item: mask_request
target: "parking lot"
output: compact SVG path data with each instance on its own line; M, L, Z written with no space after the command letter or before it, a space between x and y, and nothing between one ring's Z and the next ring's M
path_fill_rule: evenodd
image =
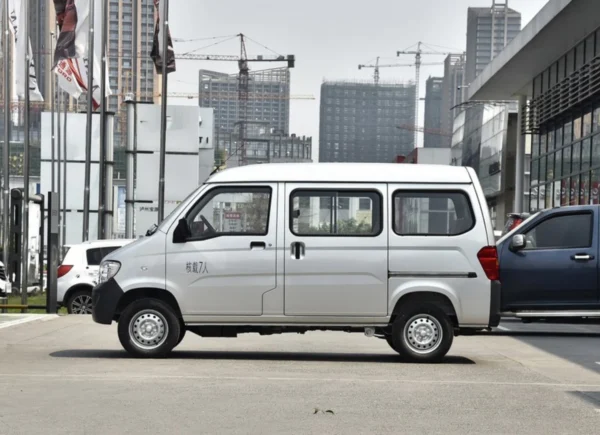
M443 365L404 364L383 340L342 333L316 333L263 337L249 335L234 339L202 339L190 333L169 360L130 360L117 342L116 327L95 325L88 316L67 316L38 320L0 329L0 434L65 433L99 434L114 433L393 433L410 432L433 433L596 433L600 418L600 328L587 326L544 326L506 322L494 333L470 337L458 337ZM545 335L544 331L558 332L562 335Z

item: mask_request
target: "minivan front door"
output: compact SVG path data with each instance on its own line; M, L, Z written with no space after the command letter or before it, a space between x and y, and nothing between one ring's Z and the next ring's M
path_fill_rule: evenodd
M500 254L500 277L502 289L502 310L570 308L591 309L593 305L598 305L598 236L596 230L598 226L597 215L590 210L577 212L565 210L533 222L515 233L525 235L526 246L522 249L513 249L510 239L504 242Z
M246 186L217 186L206 192L185 217L188 233L184 242L173 243L176 223L171 229L167 239L167 257L166 262L167 288L175 294L184 315L261 315L263 308L263 295L276 288L276 249L277 183Z
M288 183L285 188L287 200L284 248L285 282L285 298L284 307L285 315L302 316L357 316L370 317L387 316L387 277L387 228L385 224L387 186L383 184L369 186L350 184L298 184Z

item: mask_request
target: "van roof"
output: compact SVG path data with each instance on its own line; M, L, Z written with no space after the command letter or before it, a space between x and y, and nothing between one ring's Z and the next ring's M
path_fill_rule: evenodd
M272 163L270 164L258 164L232 168L216 173L208 179L207 183L275 182L351 182L404 183L471 183L472 181L467 169L463 167L444 165L369 163Z

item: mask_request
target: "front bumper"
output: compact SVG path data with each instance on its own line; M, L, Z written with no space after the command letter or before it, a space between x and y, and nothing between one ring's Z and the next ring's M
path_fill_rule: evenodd
M95 287L92 292L92 317L95 323L110 325L115 317L116 311L120 300L124 293L113 277L107 281Z
M499 325L501 318L500 310L501 302L501 285L499 281L491 281L491 293L490 308L489 327L496 327Z

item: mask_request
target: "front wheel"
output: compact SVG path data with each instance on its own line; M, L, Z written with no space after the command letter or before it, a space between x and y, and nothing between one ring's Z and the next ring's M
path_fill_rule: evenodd
M402 309L396 318L392 326L392 347L406 359L411 362L428 363L440 362L450 349L454 339L452 322L442 309L432 304L415 304Z
M85 289L76 290L70 297L66 305L68 313L71 314L85 315L92 314L92 293L91 289L87 289L83 288Z
M178 343L180 336L180 322L173 310L169 305L157 299L146 298L134 302L125 308L119 319L118 330L119 339L122 345L132 356L148 358L161 358L167 356Z

